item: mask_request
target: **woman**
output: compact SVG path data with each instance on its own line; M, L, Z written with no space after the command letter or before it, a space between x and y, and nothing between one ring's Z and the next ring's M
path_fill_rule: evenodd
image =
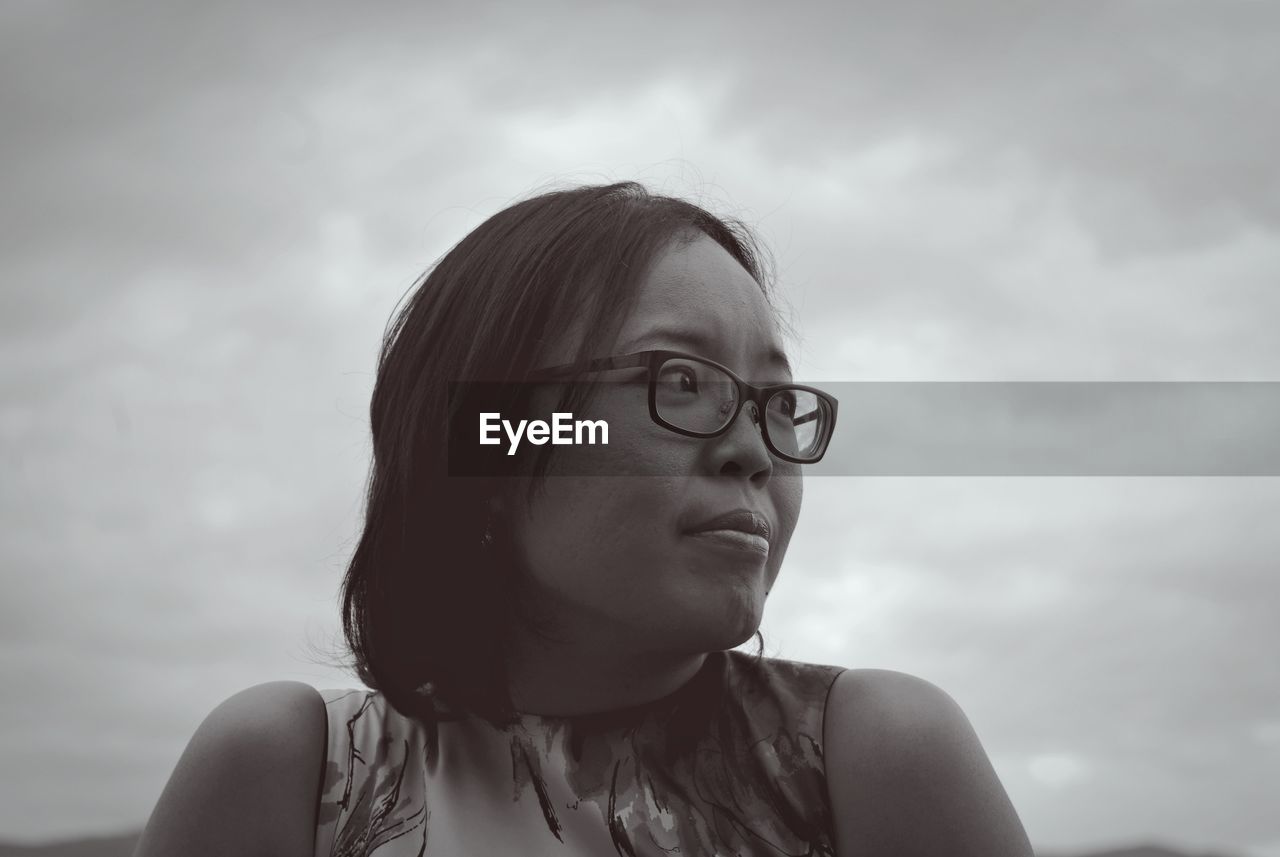
M344 628L360 680L373 690L316 690L297 682L274 682L244 690L215 709L196 732L144 832L136 855L557 855L1031 855L1026 835L969 723L949 696L924 680L890 671L798 663L734 651L757 631L799 514L804 464L821 459L834 427L838 403L818 389L793 384L759 252L745 226L624 183L554 192L518 203L490 218L444 256L418 287L386 338L371 406L374 458L364 531L344 580ZM608 442L539 443L523 429L560 412L608 427ZM480 443L486 414L505 425L502 448Z

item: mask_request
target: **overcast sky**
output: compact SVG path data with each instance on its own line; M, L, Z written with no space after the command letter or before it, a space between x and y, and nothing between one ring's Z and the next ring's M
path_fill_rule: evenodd
M1264 2L1141 2L741 4L407 4L403 6L10 2L0 5L0 438L0 575L2 837L35 840L140 828L195 727L226 696L262 680L297 679L321 688L358 686L353 677L312 662L312 647L337 643L339 579L356 540L369 453L368 402L382 330L400 298L424 269L492 212L551 186L633 179L748 221L774 251L781 290L802 336L791 356L802 381L1280 381L1280 181L1276 81L1280 79L1280 8ZM1037 846L1063 850L1148 840L1259 857L1280 856L1279 484L1276 478L1108 477L1075 478L814 477L764 624L769 656L908 671L942 686L966 709Z

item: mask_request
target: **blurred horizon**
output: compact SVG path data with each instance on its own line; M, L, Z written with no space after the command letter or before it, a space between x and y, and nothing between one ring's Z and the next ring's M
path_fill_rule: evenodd
M23 844L0 840L0 857L131 857L141 831L130 831L114 836L106 836L33 844ZM1162 845L1143 844L1139 845L1116 846L1087 852L1046 852L1036 849L1036 857L1231 857L1225 853L1185 852Z

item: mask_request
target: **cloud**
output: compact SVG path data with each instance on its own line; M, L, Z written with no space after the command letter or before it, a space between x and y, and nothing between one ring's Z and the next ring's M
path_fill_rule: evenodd
M0 418L0 561L7 595L0 609L0 674L18 694L0 755L29 787L5 810L0 827L33 836L129 828L145 817L196 723L223 697L256 681L292 677L324 687L351 686L351 677L308 663L306 644L336 632L336 586L357 529L368 450L366 409L378 343L393 305L423 269L488 214L545 184L634 177L755 223L778 256L782 293L796 305L805 339L799 375L818 380L1267 380L1277 372L1275 121L1264 109L1276 70L1274 7L1258 3L1131 2L1107 4L872 4L750 8L733 16L709 6L588 7L565 2L480 15L461 3L296 12L282 7L26 4L0 6L1 141ZM937 682L966 707L1038 844L1165 831L1209 844L1276 841L1267 795L1275 791L1273 624L1276 490L1269 480L809 479L803 519L769 608L765 633L778 656L906 670Z
M1260 806L1243 799L1215 807L1212 821L1201 810L1206 777L1226 794L1253 794L1279 776L1257 717L1276 708L1280 676L1269 655L1280 643L1266 607L1276 599L1272 560L1280 546L1265 521L1278 501L1275 479L844 479L810 480L801 521L771 601L765 632L784 657L853 666L901 669L935 682L959 700L997 761L1002 778L1038 843L1078 843L1086 805L1093 841L1119 841L1142 830L1187 841L1274 836L1274 822Z

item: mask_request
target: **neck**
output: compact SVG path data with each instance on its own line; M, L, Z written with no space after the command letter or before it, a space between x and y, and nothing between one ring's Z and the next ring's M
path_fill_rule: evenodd
M648 703L673 693L693 678L703 665L708 653L638 653L627 649L624 641L607 633L596 639L546 640L520 625L511 637L506 658L510 693L515 709L521 713L557 717L564 717L594 714Z

